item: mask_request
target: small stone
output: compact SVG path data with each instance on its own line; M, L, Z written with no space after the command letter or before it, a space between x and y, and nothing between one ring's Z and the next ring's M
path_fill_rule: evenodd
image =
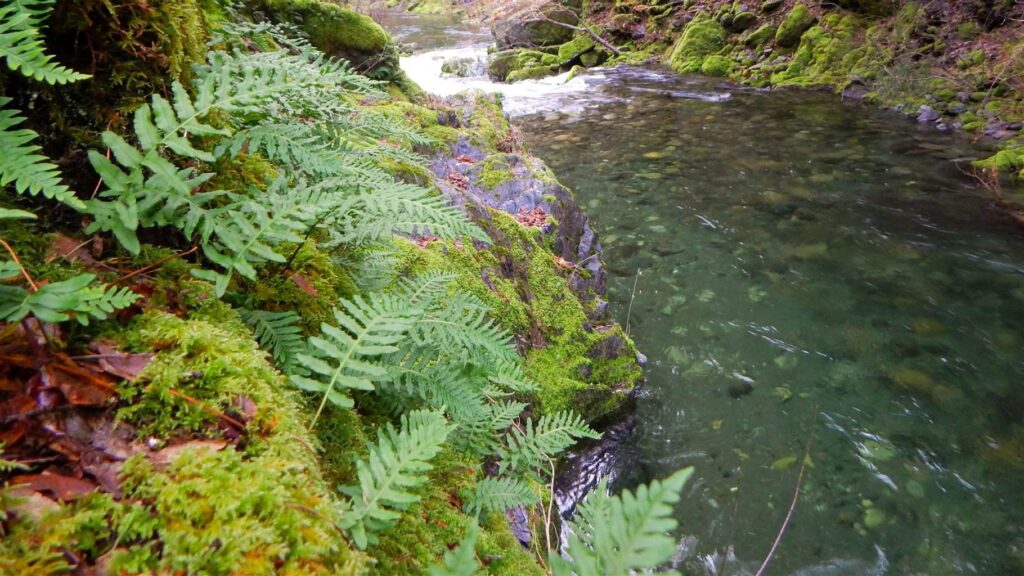
M730 383L727 390L727 394L733 399L737 399L747 395L753 392L753 386L751 383L744 381L735 381Z
M784 4L784 0L767 0L762 3L760 8L761 12L766 13L770 13L775 11L779 8Z
M638 351L636 354L636 359L637 363L641 366L646 366L648 362L648 360L647 356L643 354Z
M933 109L929 106L923 105L919 108L917 117L918 121L924 123L930 122L934 122L940 118L940 115Z

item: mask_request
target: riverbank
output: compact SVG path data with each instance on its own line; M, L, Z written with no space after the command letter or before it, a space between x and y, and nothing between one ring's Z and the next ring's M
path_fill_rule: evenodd
M0 434L0 571L18 574L89 573L327 574L418 573L445 568L515 575L543 573L558 519L546 518L550 469L559 452L628 408L642 374L633 342L606 313L600 244L573 196L539 160L529 155L492 97L445 99L425 98L400 70L390 37L370 19L333 4L307 0L254 2L232 8L205 2L139 3L112 14L68 0L36 15L58 60L92 78L60 70L61 82L3 69L3 135L20 156L4 158L0 233L7 253L0 290L0 414L4 429ZM5 8L0 17L20 26L30 17ZM349 60L362 74L330 59ZM672 501L675 488L656 498Z
M963 130L974 135L998 140L1003 151L976 163L980 180L999 194L999 174L1024 176L1024 47L1021 43L1024 6L1011 2L847 2L828 7L794 0L755 2L728 2L720 0L690 0L683 2L526 3L512 6L471 3L464 9L487 14L500 50L492 56L491 75L504 81L534 78L580 66L661 61L679 73L698 73L732 80L757 87L829 89L866 103L900 110L918 121L941 130ZM596 34L621 52L615 55L596 40ZM566 28L550 20L562 20L577 29ZM1006 197L1008 203L1019 203L1022 198Z

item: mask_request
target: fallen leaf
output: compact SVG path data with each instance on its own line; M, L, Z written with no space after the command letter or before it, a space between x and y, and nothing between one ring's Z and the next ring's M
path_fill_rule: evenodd
M88 266L95 266L98 262L86 248L89 242L76 239L60 234L57 234L51 243L49 249L46 259L47 262L53 262L59 260L63 260L69 262L80 262Z
M152 453L149 457L150 461L158 467L166 467L174 462L188 449L219 451L224 449L229 444L221 440L195 440L167 447Z
M12 486L7 492L7 496L11 497L12 504L8 510L16 516L38 522L47 514L61 508L58 503L27 486Z
M136 354L119 351L109 342L96 342L91 346L100 355L98 359L99 367L107 373L129 381L135 381L145 369L153 358L153 354Z
M25 485L39 492L47 492L52 494L61 501L73 500L93 492L97 488L94 483L78 478L45 472L40 474L14 476L9 482L13 485Z
M563 269L574 269L575 265L567 260L559 256L554 256L554 261L556 265Z
M781 458L772 463L771 468L773 470L786 470L793 466L797 461L797 456L792 455L785 457Z
M318 291L308 279L297 273L290 275L289 279L297 285L302 291L315 298L319 295Z
M117 395L112 381L98 374L91 373L77 366L51 363L44 366L40 372L43 389L59 389L69 403L78 406L103 406Z

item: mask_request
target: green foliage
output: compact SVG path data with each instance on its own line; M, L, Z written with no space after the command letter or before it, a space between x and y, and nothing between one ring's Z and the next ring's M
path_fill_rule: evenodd
M89 78L89 76L75 72L55 63L50 55L46 54L41 29L43 22L53 9L54 0L14 0L0 7L0 59L4 60L9 68L33 79L51 84L63 84Z
M522 428L512 428L505 438L506 446L497 451L500 458L499 470L504 471L512 471L525 473L533 471L547 465L554 456L574 444L577 438L600 438L600 434L595 432L576 414L569 412L558 412L542 416L535 425L532 419L528 419Z
M62 183L58 167L40 153L41 147L32 143L39 135L28 129L14 129L25 120L18 112L5 107L11 102L10 98L0 96L0 187L13 183L18 194L43 195L78 209L84 208L84 204L74 196L74 192Z
M18 286L0 285L0 320L11 322L19 321L30 314L45 322L62 322L72 318L82 325L88 325L91 319L104 320L114 311L128 307L140 297L126 288L106 287L92 282L96 279L95 274L82 274L63 281L49 283L31 291Z
M693 468L686 468L663 480L640 486L635 493L626 491L615 497L608 493L607 481L602 481L586 498L577 510L575 519L570 522L571 532L563 552L568 560L554 552L550 554L551 567L555 576L585 576L594 574L623 575L655 568L669 559L676 551L676 541L671 535L678 522L672 517L673 505L679 500L681 490L693 472Z
M429 462L441 449L452 427L441 413L432 411L413 411L402 417L402 428L398 431L389 423L379 430L377 444L370 447L368 458L356 462L359 484L340 488L352 500L343 512L341 526L349 532L357 546L364 549L373 537L373 533L388 527L401 516L397 511L420 499L411 490L425 483L427 479L424 474L432 468Z
M285 372L296 374L303 373L303 368L299 362L299 355L307 351L302 331L298 324L301 320L300 316L293 311L279 312L252 310L241 310L240 315L244 322L252 329L257 340L262 348L268 351Z
M519 506L531 506L539 501L538 496L527 483L519 479L504 477L489 477L481 480L477 483L472 496L466 507L466 511L470 514L475 515L485 511L495 511L499 512Z
M300 354L297 359L311 371L311 376L292 375L291 382L303 390L324 394L313 421L314 425L328 400L341 407L351 407L354 401L343 392L348 389L374 390L372 379L388 376L390 367L378 361L379 357L398 351L396 345L402 340L415 322L416 310L399 298L377 293L364 298L359 296L341 302L341 308L336 309L334 314L338 327L325 323L320 327L324 336L309 338L309 354Z
M475 555L474 550L479 533L479 529L476 523L471 523L467 525L466 535L455 549L445 554L443 565L430 567L428 571L429 576L472 576L478 573L480 567Z

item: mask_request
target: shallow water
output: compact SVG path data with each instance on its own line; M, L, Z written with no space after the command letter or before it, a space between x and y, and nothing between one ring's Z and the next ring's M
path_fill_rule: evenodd
M846 103L827 93L754 91L699 78L681 78L654 69L622 68L583 78L589 88L570 96L571 108L524 106L516 119L531 147L576 194L602 237L613 311L649 358L647 385L638 404L637 427L615 467L618 487L630 486L692 464L697 471L678 508L680 551L676 564L698 574L753 574L770 548L790 505L802 461L807 465L794 516L768 574L957 574L1014 575L1024 573L1024 265L1023 231L992 205L989 194L964 173L970 160L991 152L986 146L918 126L898 115Z

